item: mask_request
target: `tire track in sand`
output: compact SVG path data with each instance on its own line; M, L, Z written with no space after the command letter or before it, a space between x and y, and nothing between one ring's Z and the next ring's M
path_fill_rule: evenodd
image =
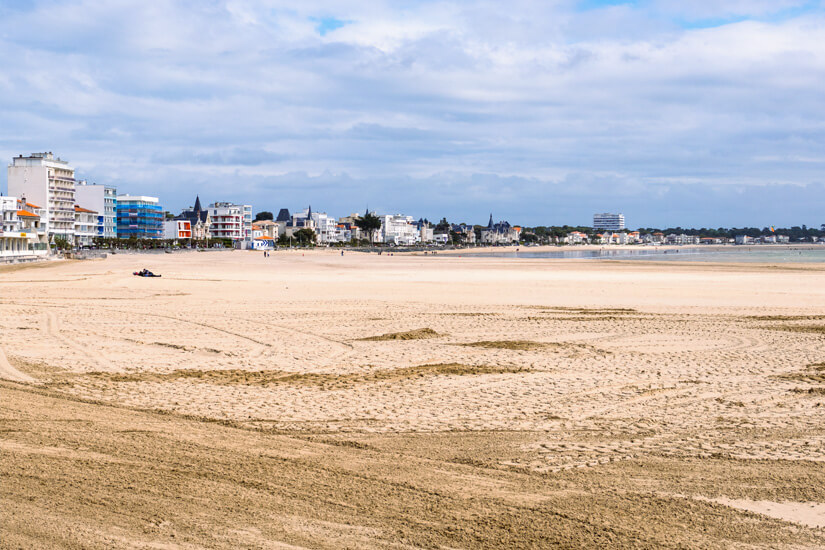
M0 349L0 378L14 382L29 383L39 383L36 379L20 371L11 365L7 359L1 347Z
M60 332L60 322L57 314L53 311L46 311L47 318L46 329L46 334L89 359L100 368L105 369L111 362L108 358L92 347L84 346L77 343Z

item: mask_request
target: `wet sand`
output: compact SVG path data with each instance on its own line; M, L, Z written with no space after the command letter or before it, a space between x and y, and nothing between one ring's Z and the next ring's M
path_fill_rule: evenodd
M151 255L120 254L101 261L59 262L28 269L0 269L0 378L0 462L3 547L56 546L177 548L290 547L614 547L822 547L825 494L825 345L825 265L699 265L468 257L279 252L266 259L259 253L230 251ZM142 267L164 274L159 280L131 276Z

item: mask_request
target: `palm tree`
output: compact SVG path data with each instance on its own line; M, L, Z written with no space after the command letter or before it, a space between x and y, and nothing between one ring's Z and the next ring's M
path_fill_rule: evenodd
M355 225L364 232L369 235L370 244L373 244L375 231L380 229L382 224L380 218L367 210L364 215L354 220Z

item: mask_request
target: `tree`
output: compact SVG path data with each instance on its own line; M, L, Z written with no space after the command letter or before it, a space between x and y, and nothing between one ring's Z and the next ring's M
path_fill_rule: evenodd
M254 221L271 220L269 221L274 220L274 216L272 212L266 211L261 211L256 214Z
M382 223L380 218L374 214L367 211L364 215L354 220L355 225L369 236L369 241L371 245L374 241L374 233L381 228Z
M435 230L439 232L440 233L445 233L449 230L451 226L450 224L445 217L435 226Z
M71 248L70 242L63 236L58 235L53 238L54 246L59 250L67 250Z
M295 232L293 236L299 245L314 245L316 242L316 234L312 229L304 228Z

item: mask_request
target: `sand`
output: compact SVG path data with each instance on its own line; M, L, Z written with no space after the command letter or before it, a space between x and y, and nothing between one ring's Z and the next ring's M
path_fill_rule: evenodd
M0 269L0 431L0 512L7 546L168 547L541 547L556 543L574 547L822 547L825 543L820 521L825 499L825 345L825 265L682 264L493 258L451 255L381 255L327 251L262 253L225 251L166 254L119 254L100 261L56 262L26 269ZM164 276L156 280L131 276L143 266Z

